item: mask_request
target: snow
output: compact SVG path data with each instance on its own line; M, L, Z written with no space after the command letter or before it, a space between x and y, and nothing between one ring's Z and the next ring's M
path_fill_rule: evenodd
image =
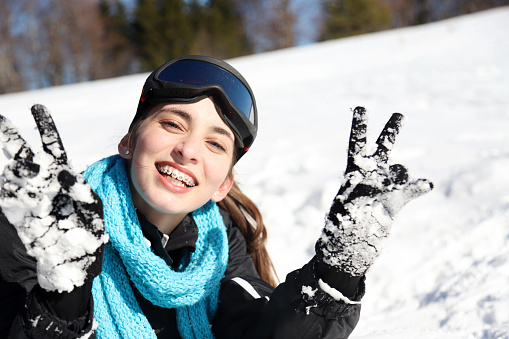
M368 108L368 147L374 147L377 136L392 113L401 111L407 119L391 152L391 162L404 164L413 178L429 178L436 185L432 192L409 203L399 212L384 250L367 275L367 292L362 303L361 319L351 338L359 339L412 338L509 338L509 101L509 6L430 24L360 36L229 60L249 81L256 95L260 128L256 142L236 168L236 176L245 192L259 205L269 229L269 249L281 279L310 259L324 223L324 217L339 187L346 164L349 132L353 108L359 105ZM34 102L46 105L52 113L74 167L81 170L96 160L117 151L117 143L126 131L133 116L146 73L113 79L0 96L1 113L12 121L31 145L40 144L29 109Z
M306 294L307 296L311 298L314 297L315 294L317 290L312 288L311 286L302 286L302 294Z
M339 291L333 288L321 279L320 278L318 282L320 287L324 292L325 292L331 296L337 301L343 301L344 303L351 304L362 304L362 302L360 301L352 301L347 298Z

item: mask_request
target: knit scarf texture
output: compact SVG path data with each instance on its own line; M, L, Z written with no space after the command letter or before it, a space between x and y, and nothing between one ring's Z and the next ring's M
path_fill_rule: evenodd
M94 317L99 324L95 334L99 338L156 338L154 331L139 306L129 282L130 279L144 297L155 305L176 310L178 329L183 339L200 338L213 338L210 323L217 309L220 281L224 275L228 260L228 242L224 222L215 203L211 201L192 213L199 230L199 234L195 252L183 259L179 269L174 270L166 264L164 260L153 253L144 237L132 202L126 170L126 162L118 154L101 160L88 167L83 174L86 180L102 200L104 208L104 221L109 240L105 247L102 271L93 281Z

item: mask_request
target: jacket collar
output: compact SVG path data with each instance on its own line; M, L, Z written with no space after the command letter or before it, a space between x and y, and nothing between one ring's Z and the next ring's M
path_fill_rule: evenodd
M193 253L196 247L196 242L198 238L198 228L194 220L189 213L168 237L160 231L156 226L151 223L137 210L138 219L142 229L143 234L150 243L150 245L155 254L159 256L165 260L167 264L171 266L175 260L179 260L183 252L188 251Z

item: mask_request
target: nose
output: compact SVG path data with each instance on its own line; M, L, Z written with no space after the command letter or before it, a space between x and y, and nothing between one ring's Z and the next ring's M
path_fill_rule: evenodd
M200 149L201 142L196 136L192 135L188 135L180 140L175 147L174 150L178 159L185 163L195 163L199 161L200 155L201 150Z

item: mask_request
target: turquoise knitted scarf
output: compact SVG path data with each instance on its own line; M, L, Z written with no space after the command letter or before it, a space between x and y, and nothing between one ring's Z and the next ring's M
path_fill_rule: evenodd
M138 304L128 280L131 280L144 297L154 304L163 307L176 309L178 329L183 339L198 338L213 338L210 322L217 308L220 281L224 274L228 260L228 244L224 222L215 203L211 201L192 213L199 230L199 234L195 252L183 261L179 270L175 271L168 266L163 259L155 255L148 246L142 233L132 201L125 166L125 160L117 155L99 161L90 166L84 173L85 178L95 192L101 197L104 207L104 221L109 240L105 248L103 265L101 274L95 278L93 285L94 317L99 322L96 334L98 338L157 338L154 332Z

